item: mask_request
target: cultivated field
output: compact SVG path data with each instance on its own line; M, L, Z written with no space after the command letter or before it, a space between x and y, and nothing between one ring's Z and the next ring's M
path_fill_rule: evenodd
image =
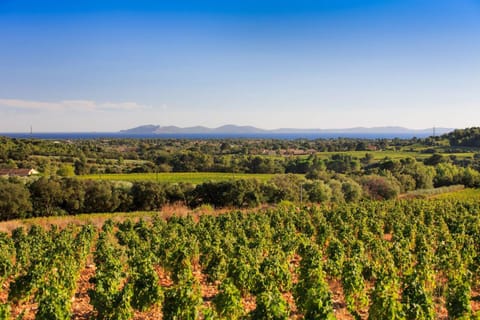
M471 319L480 310L479 248L480 202L471 200L420 200L375 202L327 207L296 208L292 205L259 211L229 212L218 215L202 215L170 218L166 220L147 213L133 214L134 220L107 221L94 225L17 229L9 235L0 233L0 283L0 319L24 315L23 319L264 319L323 319Z
M173 173L143 173L121 174L96 174L77 176L81 179L100 180L123 181L152 181L170 183L187 183L198 184L209 181L220 181L242 179L256 179L262 181L267 181L276 175L274 174L258 174L236 173L210 172L175 172Z

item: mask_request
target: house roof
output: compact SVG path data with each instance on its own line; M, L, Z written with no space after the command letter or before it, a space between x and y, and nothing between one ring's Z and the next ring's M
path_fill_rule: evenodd
M0 175L17 176L28 176L37 172L35 170L31 168L30 169L26 168L28 169L0 169Z

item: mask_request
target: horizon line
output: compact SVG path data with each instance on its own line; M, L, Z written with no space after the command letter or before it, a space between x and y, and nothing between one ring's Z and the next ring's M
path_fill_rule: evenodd
M327 131L337 131L357 129L371 130L376 129L402 129L412 131L439 130L446 129L450 130L470 128L473 127L441 127L437 126L417 128L406 127L399 125L362 126L361 126L330 128L309 128L287 127L279 127L271 129L266 129L252 125L240 125L231 123L218 126L210 127L203 125L184 126L172 125L156 125L152 124L140 125L126 129L101 131L97 130L54 131L45 131L43 130L35 131L34 126L30 126L27 131L1 131L0 134L24 134L33 135L37 133L47 134L50 133L102 133L117 134L126 133L123 131L127 131L143 127L152 126L161 128L170 127L175 127L181 129L185 129L197 127L208 129L216 129L227 126L238 127L250 127L256 129L266 131L267 134L268 131L285 130L293 130L306 131L310 130ZM158 133L161 134L179 134L177 133ZM296 132L288 132L292 134Z

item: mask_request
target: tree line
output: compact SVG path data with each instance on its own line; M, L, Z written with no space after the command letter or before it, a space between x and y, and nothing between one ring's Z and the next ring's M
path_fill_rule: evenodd
M447 162L441 162L434 165L426 165L409 158L400 160L386 160L370 165L362 175L353 171L350 157L338 157L333 159L336 171L330 170L324 162L320 162L303 177L291 174L278 174L269 181L263 182L253 179L206 182L196 185L186 183L128 182L93 180L81 180L77 178L53 176L27 180L18 178L0 179L0 220L45 216L68 215L83 213L144 211L159 210L167 204L181 203L193 208L203 205L238 208L254 207L263 204L275 204L282 201L319 203L330 202L334 203L355 202L365 199L379 200L396 198L399 194L414 190L455 185L474 187L480 187L480 173L472 168L463 168Z
M46 216L71 215L82 213L90 213L144 211L150 211L159 210L167 204L181 203L193 208L203 205L211 205L215 207L235 207L239 208L254 207L264 203L278 203L285 200L298 202L351 201L359 201L363 194L362 187L355 181L345 177L340 180L332 180L327 183L320 181L309 181L293 175L280 175L267 182L261 182L255 179L235 180L216 182L207 182L196 185L181 183L136 182L131 183L94 180L82 180L75 178L45 177L27 183L18 178L0 179L0 220Z

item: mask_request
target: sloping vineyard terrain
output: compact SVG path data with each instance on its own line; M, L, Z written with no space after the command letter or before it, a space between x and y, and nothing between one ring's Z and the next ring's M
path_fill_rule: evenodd
M477 317L480 309L480 202L471 200L424 200L369 202L298 209L286 206L257 212L233 212L215 216L156 218L149 222L141 221L105 222L100 230L88 225L45 229L35 226L28 229L18 228L10 234L0 234L0 319L287 319L469 319Z

